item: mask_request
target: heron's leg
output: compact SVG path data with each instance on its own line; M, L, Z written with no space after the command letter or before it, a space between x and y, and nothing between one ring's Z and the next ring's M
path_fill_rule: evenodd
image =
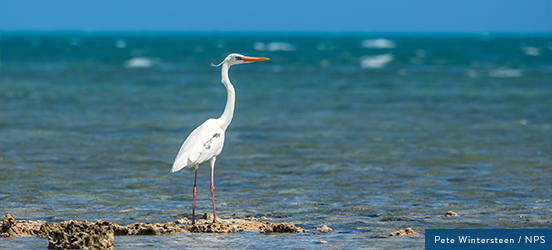
M196 186L197 176L198 168L199 164L196 164L195 167L195 176L194 180L193 197L193 203L192 220L192 225L196 224L195 223L195 210L196 196L197 190Z
M213 205L213 212L214 218L213 223L217 223L217 219L215 206L214 185L214 169L216 158L217 157L214 157L210 159L211 167L211 187L210 185L212 195Z

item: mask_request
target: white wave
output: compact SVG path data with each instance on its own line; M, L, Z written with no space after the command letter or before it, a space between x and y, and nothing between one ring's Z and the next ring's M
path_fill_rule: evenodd
M382 38L377 38L379 39L371 39L363 40L361 46L364 48L386 48L390 49L391 48L395 48L396 46L395 42L393 41Z
M115 45L117 48L121 48L121 49L126 47L127 46L127 42L126 41L121 39L122 40L117 40L115 44Z
M540 48L528 46L527 46L519 48L527 55L534 56L539 56L541 55L541 51Z
M256 42L253 44L253 48L257 51L265 51L266 49L266 45L264 43L260 42Z
M278 51L294 51L296 50L295 46L289 43L281 42L270 42L272 43L265 44L261 42L255 42L253 46L255 50L260 51L267 51L271 52Z
M523 74L522 70L518 69L504 68L498 68L500 69L496 69L489 71L489 74L488 74L490 77L505 78L517 77L521 77Z
M372 56L363 56L361 59L361 68L381 68L383 67L393 60L393 55L389 53L385 54L384 54Z
M153 58L145 57L134 57L124 62L124 64L123 64L125 68L148 68L152 66L156 63L157 59Z

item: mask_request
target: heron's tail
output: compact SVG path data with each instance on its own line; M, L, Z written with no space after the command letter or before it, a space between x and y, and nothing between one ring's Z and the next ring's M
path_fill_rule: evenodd
M187 157L178 157L173 164L171 171L171 173L177 172L178 171L190 165L190 163Z

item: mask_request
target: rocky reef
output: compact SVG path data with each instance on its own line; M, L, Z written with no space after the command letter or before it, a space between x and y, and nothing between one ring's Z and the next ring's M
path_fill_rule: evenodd
M0 237L40 237L48 240L50 249L112 249L115 241L115 236L134 235L151 235L174 234L187 232L194 233L225 233L248 232L271 233L305 233L306 230L296 226L292 223L273 223L253 217L241 219L224 219L216 218L221 222L217 223L209 223L212 219L212 214L205 214L203 219L198 220L196 224L192 226L188 219L181 219L173 222L148 224L140 222L124 226L119 225L113 222L102 220L94 222L69 220L59 223L51 223L43 221L17 221L12 215L7 214L0 223Z
M109 221L101 220L94 222L69 220L58 223L51 223L39 220L35 221L17 220L10 214L6 215L0 222L0 237L8 238L21 237L37 237L49 240L48 249L113 249L116 236L137 235L157 235L187 233L214 233L229 234L239 232L278 233L306 233L306 230L287 222L277 223L268 222L272 219L263 217L259 218L254 217L225 219L217 218L218 223L212 223L213 215L207 212L202 219L197 220L195 225L191 225L191 221L185 218L176 221L164 223L153 223L149 224L140 222L124 226ZM410 228L390 233L388 236L411 237L420 235ZM324 225L315 229L319 233L326 233L332 231L328 226Z

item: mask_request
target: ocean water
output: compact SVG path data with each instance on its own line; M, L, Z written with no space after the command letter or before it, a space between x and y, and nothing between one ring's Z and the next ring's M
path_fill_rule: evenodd
M270 61L231 67L229 76L237 91L235 117L226 134L225 148L216 160L215 177L217 212L220 217L267 216L274 222L291 222L308 230L307 234L275 234L239 233L230 235L190 234L159 236L116 237L116 249L239 248L424 248L424 237L390 238L389 233L409 227L423 234L427 228L552 228L552 34L302 33L264 33L0 32L1 64L0 91L0 216L10 213L18 219L57 222L68 220L108 220L121 224L167 222L191 216L193 168L170 174L171 165L185 137L206 119L220 116L226 102L226 90L220 82L220 68L211 67L230 53L269 57ZM209 187L210 169L207 162L199 167L197 213L212 212ZM25 249L47 247L48 241L35 238L0 239L0 248ZM334 230L323 234L313 229L325 224ZM449 209L458 213L459 217L443 217Z

